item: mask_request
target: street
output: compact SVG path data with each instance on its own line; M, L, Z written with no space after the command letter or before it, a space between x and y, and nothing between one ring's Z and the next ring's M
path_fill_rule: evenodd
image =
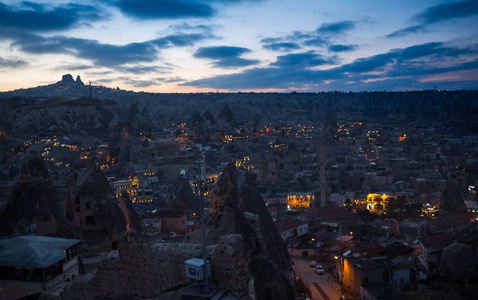
M314 258L306 257L291 257L294 263L293 267L295 271L296 275L300 275L306 284L309 288L312 294L311 293L312 300L335 300L340 298L340 294L335 290L341 288L337 282L334 282L334 278L326 270L325 274L315 274L315 268L310 267L310 262ZM319 264L321 262L316 262Z

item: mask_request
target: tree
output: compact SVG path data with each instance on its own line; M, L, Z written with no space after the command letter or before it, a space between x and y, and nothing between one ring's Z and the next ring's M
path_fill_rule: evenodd
M366 209L365 209L358 211L358 213L359 216L361 221L366 222L372 221L377 218L377 216L371 213Z
M421 211L423 205L420 203L411 203L405 210L405 214L409 217L415 217L420 215Z
M397 213L403 212L405 211L407 202L405 196L402 195L395 198L390 198L390 200L388 206L388 212L399 212Z

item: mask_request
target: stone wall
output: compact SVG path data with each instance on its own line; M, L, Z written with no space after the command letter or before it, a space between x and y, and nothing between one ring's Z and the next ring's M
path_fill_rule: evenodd
M71 283L63 284L56 293L62 299L91 299L117 295L132 295L142 298L149 298L156 297L162 293L184 286L192 284L193 280L186 277L184 262L190 258L202 257L202 246L198 244L187 244L183 243L171 244L160 243L152 244L142 241L135 237L129 236L124 241L119 250L110 252L105 256L97 271L83 276ZM216 245L207 247L208 259L211 263L211 280L217 288L224 288L232 292L237 292L241 297L249 294L249 282L251 278L249 273L245 256L242 236L238 234L234 234L221 237Z

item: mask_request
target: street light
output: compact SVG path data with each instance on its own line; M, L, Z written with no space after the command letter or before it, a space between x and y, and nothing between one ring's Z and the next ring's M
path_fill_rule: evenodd
M318 261L319 255L318 257L319 246L319 242L317 239L316 248L316 261ZM312 237L312 241L315 241L314 237L313 239Z

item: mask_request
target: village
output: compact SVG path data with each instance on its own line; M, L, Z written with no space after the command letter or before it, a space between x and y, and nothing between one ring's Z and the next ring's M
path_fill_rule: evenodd
M274 124L262 124L254 118L238 121L230 107L225 105L215 118L210 112L192 112L186 121L166 123L161 129L138 125L123 128L118 138L112 140L106 135L87 138L78 134L50 135L37 139L3 137L0 211L5 209L18 180L18 173L28 158L40 157L47 168L52 186L57 191L59 208L73 221L83 229L82 242L88 250L83 259L84 267L95 269L95 257L105 251L119 248L121 230L112 235L106 231L107 223L100 224L94 202L88 199L72 202L68 185L86 176L104 176L126 218L128 228L140 228L144 237L152 243L181 243L189 240L189 234L201 227L200 214L202 209L208 219L215 186L224 169L229 166L253 176L257 190L292 258L304 258L315 266L320 264L338 288L336 292L354 299L401 299L400 295L434 288L438 270L452 274L466 295L476 295L476 272L456 265L456 253L451 248L475 235L478 216L478 205L475 187L478 183L478 134L466 130L466 124L441 122L415 122L399 123L392 121L348 120L328 118L321 122L311 122L290 117ZM58 236L58 226L45 222L36 223L36 232L41 235ZM310 294L311 282L308 290L301 292L305 295ZM3 277L14 276L5 270ZM203 198L205 204L201 208L199 198ZM127 199L132 204L125 209Z

